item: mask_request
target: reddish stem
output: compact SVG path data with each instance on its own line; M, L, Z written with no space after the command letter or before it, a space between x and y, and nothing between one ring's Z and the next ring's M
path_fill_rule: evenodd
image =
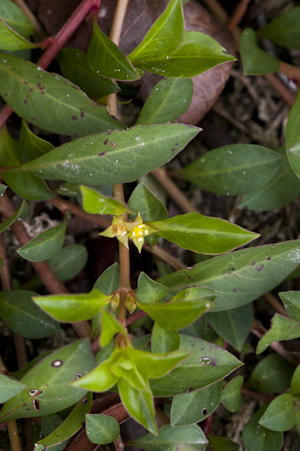
M100 8L101 0L84 0L76 9L68 20L63 26L53 39L51 44L43 54L40 58L37 63L41 68L46 69L56 56L64 45L76 30L84 19L91 9L98 11Z
M42 69L46 69L56 56L64 45L76 30L84 19L92 9L94 14L98 12L100 8L101 0L83 0L82 2L73 13L66 23L63 26L59 32L51 39L51 43L49 46L40 58L37 63ZM3 125L13 112L9 105L5 105L0 112L0 127Z

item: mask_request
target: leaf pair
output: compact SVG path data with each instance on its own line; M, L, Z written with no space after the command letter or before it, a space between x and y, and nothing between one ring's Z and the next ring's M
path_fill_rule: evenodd
M100 341L102 345L106 345L111 339L113 334L118 333L122 334L126 341L126 346L116 344L114 350L108 359L104 361L89 374L74 383L75 387L83 387L89 390L100 392L107 391L117 384L120 396L125 407L131 416L146 427L149 431L157 435L157 428L154 417L154 407L151 389L149 383L149 378L160 378L166 374L188 356L187 352L177 351L170 354L154 354L147 352L137 350L131 346L128 340L126 331L115 318L103 310L102 317L102 329Z
M94 25L93 34L88 51L89 64L96 73L103 77L126 81L138 79L141 72L138 68L168 77L193 77L221 63L234 60L235 58L225 53L225 49L210 37L198 32L184 32L184 21L181 0L172 0L164 12L152 26L142 41L127 58L123 55L116 45L112 43L100 29L95 21Z

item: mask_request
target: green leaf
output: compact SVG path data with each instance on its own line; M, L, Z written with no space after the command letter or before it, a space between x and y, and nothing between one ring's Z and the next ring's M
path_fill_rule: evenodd
M23 119L20 134L18 150L22 149L21 158L22 162L27 162L39 157L45 154L54 148L52 144L42 139L33 133L30 129L27 122Z
M266 38L271 40L275 42L279 45L291 49L300 49L299 39L300 37L300 5L282 14L271 22L265 27L257 31L257 33L260 38Z
M255 31L251 28L246 28L243 32L240 39L240 51L243 63L245 75L261 75L279 71L280 63L278 59L272 56L257 46L256 37Z
M118 383L119 393L121 400L129 414L133 418L147 429L153 433L151 434L157 435L157 427L154 416L154 405L152 396L151 391L139 390L135 388L128 382L125 379L121 378Z
M41 428L43 436L43 437L47 437L49 435L56 429L60 426L63 421L63 420L60 415L56 414L52 414L41 417ZM54 445L54 447L52 447L51 451L63 451L69 441L69 439L65 440L67 441L62 442L58 445ZM42 451L44 450L44 446L40 444L39 445L35 445L35 451Z
M58 56L58 60L61 71L65 78L66 78L78 86L91 98L95 100L116 92L120 91L120 88L111 80L98 75L90 68L87 55L78 49L74 48L63 48Z
M293 403L293 397L290 393L286 393L280 395L271 402L264 414L259 421L259 424L270 430L274 431L281 432L289 430L294 427L296 422L296 418L295 411Z
M294 366L289 363L286 359L277 354L270 354L264 358L257 364L252 372L246 386L258 392L267 393L278 393L287 390L290 386L292 377L294 370Z
M37 45L30 42L18 33L12 29L9 25L4 22L3 18L0 17L0 48L4 50L13 51L25 49L32 49L37 47Z
M100 343L101 347L105 347L109 344L116 333L121 333L126 336L126 328L120 323L116 317L104 310L103 309L102 316L102 329L100 339Z
M172 78L174 79L166 79L161 81L155 86L145 102L136 122L138 124L153 124L166 123L167 121L172 122L186 112L189 106L193 96L193 85L192 80L188 79Z
M283 159L281 155L271 150L261 146L248 144L234 144L215 149L208 152L191 164L179 171L175 171L174 175L189 181L206 190L223 195L238 195L247 193L259 188L266 184L274 175Z
M32 174L19 173L13 174L9 172L5 172L3 175L3 179L12 190L21 197L30 200L44 200L55 197L54 194L49 190L44 181ZM5 127L0 129L0 166L17 166L23 163L19 155L23 152L23 146L27 144L22 141L18 142L10 136Z
M7 186L3 184L0 183L0 196L2 196L6 190L7 188Z
M81 186L80 188L83 199L83 208L86 212L94 214L108 214L112 215L117 216L130 212L126 206L120 202L108 197L103 195L99 192L91 188L85 186Z
M289 291L287 292L283 292L279 293L280 298L282 301L287 311L289 316L294 320L300 322L300 293L297 291Z
M10 0L1 0L0 5L0 16L5 22L9 26L18 33L25 37L29 36L34 34L34 28L31 22L19 7L15 3Z
M299 435L300 427L300 415L299 410L300 400L298 396L296 399L295 397L295 407L296 423L296 428Z
M171 290L170 295L188 287L203 286L213 289L218 295L214 302L214 308L210 311L220 311L238 307L253 301L267 292L270 291L284 280L286 276L292 272L299 263L300 257L300 244L298 240L291 241L253 248L245 249L210 259L196 265L192 268L178 271L157 280L157 282L165 285Z
M229 382L225 387L222 394L221 398L221 402L223 403L227 410L228 410L232 413L233 413L237 412L240 408L242 399L241 394L241 388L243 384L244 380L243 376L236 376L236 377L229 381Z
M226 50L211 37L196 31L186 31L185 38L183 44L175 51L171 55L160 54L155 59L147 60L134 61L134 65L154 73L167 77L172 77L189 78L200 74L214 67L219 64L236 60L233 56L226 54Z
M180 334L176 331L167 331L156 323L155 323L152 329L151 340L151 348L153 353L169 353L179 349L180 343Z
M212 436L208 435L207 437L209 441L210 446L213 451L239 451L239 444L234 442L227 438L223 437L216 436Z
M94 19L93 29L93 33L88 50L88 61L90 66L95 73L105 78L129 81L136 80L140 78L137 72L130 62L120 50L102 31Z
M64 441L76 434L82 427L82 426L85 421L85 415L90 412L91 407L92 403L92 394L88 393L86 397L79 401L64 421L50 434L46 437L38 441L37 444L41 444L45 447L51 447Z
M66 220L56 226L49 229L43 232L31 240L25 245L21 248L17 250L18 254L27 260L36 262L41 261L47 260L54 256L61 248L64 244L66 227Z
M188 425L201 422L215 411L219 404L221 399L223 385L222 381L219 381L214 384L200 390L190 392L178 395L173 398L171 409L171 425L172 427Z
M291 394L294 396L298 396L300 393L300 365L298 365L293 374L291 384Z
M209 322L214 329L221 337L227 341L240 352L246 339L250 332L254 316L253 305L249 303L243 306L233 309L228 310L221 312L208 313L208 318Z
M0 403L4 403L25 388L25 385L10 377L0 374Z
M197 425L193 425L184 427L177 427L173 428L168 424L160 428L159 428L157 437L152 434L148 434L135 440L129 442L130 446L136 446L143 449L147 451L165 451L172 445L175 440L181 442L196 446L197 449L204 451L208 442L201 428L200 429Z
M288 149L289 159L291 165L297 176L300 177L299 166L300 147L300 143Z
M118 287L119 286L120 270L118 263L114 263L114 264L107 268L99 277L95 283L93 289L97 289L103 293L103 294L108 295L112 294Z
M90 293L82 294L46 295L48 296L34 296L33 300L40 308L59 321L66 322L75 322L89 319L97 313L102 308L110 302L110 296L105 295L96 289L93 289Z
M242 441L244 448L248 451L279 451L282 449L283 441L283 432L275 432L265 428L258 423L262 415L265 411L268 405L264 405L257 411L247 423L244 427L242 434Z
M80 188L80 184L71 182L67 182L63 183L56 189L53 191L59 195L63 196L76 197L80 197L81 195Z
M147 187L143 183L139 183L132 193L128 201L128 205L131 210L141 214L143 221L153 221L158 220L167 219L168 215L167 209Z
M166 303L151 303L137 302L137 305L151 317L158 325L167 330L177 330L186 327L197 319L201 315L207 312L213 305L210 297L206 295L211 290L195 288L197 295L195 300L189 300L188 298L182 301L174 299Z
M86 430L87 436L92 443L97 444L103 445L111 443L116 439L117 439L120 433L120 429L119 424L115 418L107 415L99 414L86 414Z
M300 194L300 183L299 179L293 171L287 158L285 148L276 150L284 157L273 177L264 185L244 195L243 198L238 207L240 208L247 206L248 209L256 211L262 211L271 210L284 207L297 198Z
M69 385L68 383L80 376L88 373L94 366L94 358L90 350L90 343L88 339L84 339L55 351L40 361L33 367L28 372L20 381L27 386L18 394L5 403L0 413L1 422L10 419L37 417L57 412L71 406L79 401L84 396L86 391Z
M15 290L11 291L0 291L0 316L10 329L24 337L34 339L43 338L59 331L59 325L37 307L31 299L36 293L30 291L20 290Z
M185 249L192 250L192 251L207 254L214 254L223 253L256 239L259 235L241 228L222 219L208 217L204 216L199 213L189 213L184 215L180 215L161 221L154 221L147 223L158 231L156 233L169 241L174 243Z
M263 336L258 343L256 351L256 354L260 354L266 350L273 342L288 340L300 337L300 323L291 319L282 316L276 313L273 317L271 321L271 327Z
M286 144L287 156L289 160L291 166L299 179L300 177L300 170L299 147L296 145L300 143L300 129L299 125L300 105L300 90L298 89L296 98L288 117L288 121L286 127Z
M88 134L97 133L108 129L125 128L122 124L110 116L104 106L98 106L81 92L78 87L59 75L46 72L36 65L28 61L23 60L17 57L0 53L0 73L1 79L0 94L3 98L18 115L45 130L55 133L76 136L84 136Z
M182 442L178 442L176 439L171 446L172 447L169 447L167 451L198 451L200 447L192 445L190 443Z
M160 299L168 292L168 288L163 285L158 283L151 279L148 275L143 272L141 272L138 279L138 287L136 293L138 300L142 303L155 303Z
M71 279L79 273L83 268L86 264L88 257L87 251L84 245L71 245L62 248L61 250L50 259L49 258L48 262L50 266L60 281L64 282ZM23 288L30 289L44 284L38 275L39 274L35 274L27 283L23 285Z
M62 248L53 257L48 260L50 266L61 281L64 282L72 278L80 272L87 263L88 255L87 251L85 246L81 245L71 245Z
M176 368L159 380L154 380L150 383L154 396L172 396L176 394L184 393L188 389L192 387L196 390L207 386L224 378L243 364L236 357L223 349L215 345L198 338L185 335L180 335L181 342L179 350L192 353L187 359L186 359Z
M47 154L12 171L27 171L48 179L58 179L85 184L111 184L131 182L174 158L199 132L199 128L178 124L164 124L160 125L135 126L125 131L114 131L107 136L107 133L90 136L75 140L65 145L58 147Z
M156 21L150 29L140 44L133 51L128 57L135 66L143 68L141 63L150 62L163 56L165 58L172 53L182 44L184 37L184 21L182 8L180 0L172 0L164 12Z
M22 217L23 217L29 213L29 207L28 205L24 200L21 205L12 216L5 221L3 221L0 225L0 233L1 233L9 227L17 220Z

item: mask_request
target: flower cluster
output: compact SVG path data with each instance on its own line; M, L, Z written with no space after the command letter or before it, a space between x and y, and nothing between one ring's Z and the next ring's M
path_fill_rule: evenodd
M111 238L116 237L122 244L128 248L128 240L131 239L137 248L140 253L144 243L145 237L150 235L157 230L144 223L139 212L135 220L136 221L126 221L121 217L114 217L111 225L107 229L100 233L100 235Z

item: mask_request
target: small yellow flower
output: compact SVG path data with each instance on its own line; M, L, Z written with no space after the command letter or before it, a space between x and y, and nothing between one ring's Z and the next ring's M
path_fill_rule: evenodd
M128 238L132 239L133 242L137 248L140 253L144 243L144 237L156 232L155 229L143 223L143 220L139 212L134 222L127 222L119 217L114 217L112 223L104 232L100 233L100 235L112 238L112 237L116 237L120 242L128 248Z

